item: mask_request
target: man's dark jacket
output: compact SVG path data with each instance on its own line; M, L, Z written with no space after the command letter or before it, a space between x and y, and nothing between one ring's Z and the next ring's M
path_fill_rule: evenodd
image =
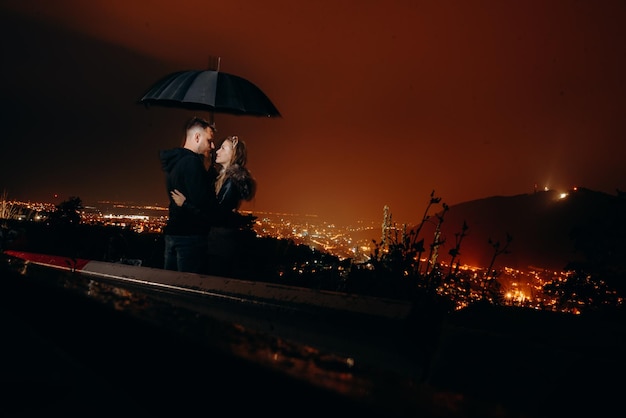
M206 235L209 230L208 220L211 218L210 213L215 208L216 200L213 184L214 179L204 166L204 156L185 148L176 148L160 151L160 157L162 168L166 174L166 189L169 200L169 218L164 230L165 235ZM193 212L177 206L169 194L176 189L185 195L190 204L199 209Z

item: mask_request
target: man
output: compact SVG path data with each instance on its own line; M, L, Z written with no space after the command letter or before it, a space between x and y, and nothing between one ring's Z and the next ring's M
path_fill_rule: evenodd
M166 174L166 188L170 202L169 207L169 218L164 230L165 249L164 254L164 269L185 272L200 272L206 255L207 238L209 229L206 213L214 206L216 197L210 176L205 166L205 155L210 155L213 145L214 127L205 119L194 117L186 123L184 146L172 149L159 151L162 167ZM192 213L176 205L169 193L175 189L182 191L192 204L200 210L196 213Z

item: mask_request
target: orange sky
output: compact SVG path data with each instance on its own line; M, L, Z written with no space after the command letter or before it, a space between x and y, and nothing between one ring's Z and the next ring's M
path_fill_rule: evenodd
M389 206L396 222L418 222L433 189L448 205L495 195L531 193L535 184L563 190L577 185L614 194L616 189L626 190L626 172L623 168L626 133L626 3L619 0L594 2L567 0L495 1L344 0L305 2L283 1L121 1L117 0L33 1L4 0L0 7L3 60L2 112L0 121L5 129L0 154L11 158L0 169L0 186L10 197L40 199L58 192L61 197L78 196L87 202L103 199L165 204L166 198L157 150L178 145L180 126L191 113L174 109L145 108L136 102L153 82L172 71L206 68L210 56L221 56L221 70L247 78L266 92L283 116L279 119L216 115L220 135L239 134L250 146L249 164L259 183L258 197L244 209L315 214L332 220L381 219L384 205Z

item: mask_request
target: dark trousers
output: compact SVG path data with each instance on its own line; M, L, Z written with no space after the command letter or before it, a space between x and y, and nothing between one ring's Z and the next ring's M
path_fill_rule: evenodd
M188 236L176 235L165 235L164 240L165 247L164 252L164 269L176 271L199 273L205 261L206 255L207 237L204 235L192 235Z

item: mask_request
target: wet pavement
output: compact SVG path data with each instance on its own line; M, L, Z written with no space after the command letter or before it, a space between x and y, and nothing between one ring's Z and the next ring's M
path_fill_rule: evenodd
M115 310L67 290L28 281L21 277L10 278L2 271L1 327L3 331L2 378L3 388L0 406L1 416L10 417L55 415L60 416L134 416L188 416L192 414L216 414L269 413L275 416L291 416L295 410L309 417L327 413L330 405L338 412L371 412L362 405L332 391L320 388L248 360L192 338L154 322L139 320L121 310ZM222 340L232 338L230 329L214 325L213 336Z
M31 277L1 268L0 325L3 332L1 416L25 417L55 414L65 416L190 416L220 413L318 417L326 415L405 417L539 417L584 412L599 416L618 404L624 385L620 380L624 370L624 332L619 323L602 327L569 320L551 322L550 316L528 317L516 325L506 312L480 317L468 312L456 315L440 336L429 383L420 382L421 369L398 356L397 364L407 364L406 374L390 363L363 362L347 353L357 352L358 338L344 346L324 346L330 339L306 341L305 334L315 331L314 321L305 322L305 317L285 317L290 327L278 329L279 321L259 317L261 311L248 312L258 321L246 322L227 315L227 305L204 310L189 309L189 302L65 275L39 273ZM378 344L381 350L394 344Z

